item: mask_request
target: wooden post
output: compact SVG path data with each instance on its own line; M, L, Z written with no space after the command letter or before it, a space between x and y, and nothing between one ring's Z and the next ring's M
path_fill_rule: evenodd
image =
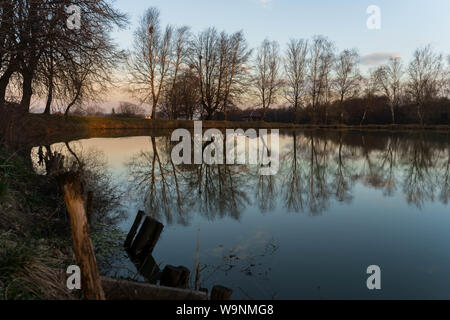
M161 276L160 285L170 287L187 288L189 283L190 272L188 268L182 266L176 267L168 265L164 269Z
M138 256L143 256L145 257L151 254L157 242L164 227L161 223L149 217L146 217L131 247L130 251L133 255Z
M124 246L127 250L130 249L132 242L135 236L142 219L144 215L144 213L143 211L139 211L137 214L133 224L129 232L125 241Z
M130 259L134 264L139 274L143 276L147 282L154 284L159 280L161 276L161 272L157 264L152 255L148 255L147 257L143 258L133 256L128 252Z
M91 239L89 233L89 227L86 214L84 197L83 186L78 175L74 173L67 173L59 177L60 184L64 195L65 204L70 217L70 221L72 232L73 244L77 262L81 270L82 289L86 300L105 300L104 292L101 283L98 269Z
M223 286L217 285L212 288L211 296L211 300L215 301L220 300L230 300L231 296L233 292L232 290Z

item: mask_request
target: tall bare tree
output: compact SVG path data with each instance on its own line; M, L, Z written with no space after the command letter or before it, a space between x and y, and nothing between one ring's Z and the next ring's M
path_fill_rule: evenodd
M364 99L364 105L363 103L364 110L363 115L361 119L360 125L363 124L367 117L367 113L373 108L374 100L379 89L377 82L376 70L371 69L367 77L361 77L360 83L362 90L362 96Z
M170 95L165 94L166 103L168 103L170 108L169 119L174 119L176 111L175 108L178 103L179 97L176 92L175 87L177 84L178 78L180 74L183 70L182 69L183 64L186 64L189 50L188 46L191 36L188 27L184 26L176 29L173 41L173 53L174 57L172 62L173 66L172 68L173 70L171 77L171 87L169 91Z
M352 96L355 96L361 80L361 77L358 66L359 60L359 55L356 49L346 50L340 53L336 59L334 66L335 76L334 83L334 87L339 98L340 105L341 111L341 121L344 121L343 104L344 100Z
M259 102L263 110L263 119L264 119L268 110L276 101L282 83L280 79L280 55L279 44L275 41L270 41L265 39L259 48L257 53L255 70L256 74L255 79L255 85L257 90Z
M334 59L334 43L322 36L314 36L309 47L309 71L308 73L310 102L315 116L319 104L329 102L330 94L330 76Z
M300 109L303 107L303 97L305 93L307 76L307 64L308 44L308 40L298 39L291 39L286 52L285 71L287 79L287 87L286 97L288 101L294 108L296 116L294 120L297 123Z
M165 90L161 104L161 112L165 117L175 119L183 118L193 120L200 110L200 97L199 80L196 73L191 68L181 69L177 77L176 82L171 85L170 90Z
M376 70L375 75L379 88L388 100L391 113L392 124L395 124L396 119L395 116L395 111L401 103L402 91L402 84L401 80L404 73L401 58L397 57L391 57L386 65L380 67Z
M242 85L244 81L247 71L246 64L249 58L251 52L248 48L246 41L241 31L229 35L224 32L218 33L215 28L209 28L198 34L192 43L190 55L190 63L196 72L199 80L202 111L202 117L206 116L207 119L211 119L216 112L222 111L226 114L227 108L237 100L243 91Z
M149 103L152 105L151 117L155 119L159 101L163 91L167 84L173 53L172 39L173 35L173 26L168 26L163 30L160 23L160 13L158 9L152 7L145 12L135 33L134 44L130 60L128 64L128 68L130 72L130 87L132 92L141 99L142 102Z
M443 55L441 54L434 53L430 45L418 49L414 52L413 59L409 65L408 70L409 80L407 87L408 92L412 97L417 107L417 113L421 124L424 124L424 114L426 105L438 96L440 90L444 84L444 74Z
M222 110L225 116L225 120L227 120L227 116L228 108L236 102L245 91L245 89L248 84L248 75L249 67L246 65L253 51L248 49L248 45L242 31L239 31L228 37L227 51L227 61L225 69L225 85Z

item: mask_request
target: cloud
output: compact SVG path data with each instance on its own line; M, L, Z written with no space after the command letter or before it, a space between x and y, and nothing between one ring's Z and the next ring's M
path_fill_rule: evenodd
M257 1L263 8L267 8L272 4L273 0L257 0Z
M361 62L363 65L374 66L380 65L386 62L392 57L394 58L401 57L399 53L381 52L376 52L378 53L374 53L366 55L361 57Z

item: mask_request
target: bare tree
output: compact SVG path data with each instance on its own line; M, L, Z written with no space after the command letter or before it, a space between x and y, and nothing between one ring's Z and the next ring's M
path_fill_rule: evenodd
M361 77L362 92L364 100L364 106L363 104L364 110L363 115L361 119L360 125L362 125L366 119L368 112L373 108L374 100L378 91L378 88L376 70L370 70L367 78Z
M222 110L225 115L225 120L227 120L227 112L229 107L234 104L245 91L245 89L248 83L248 73L249 69L247 63L252 53L252 51L248 49L248 46L242 31L238 31L227 38L228 44L224 47L228 49L226 54L227 60L225 68L225 84Z
M293 107L295 111L296 117L293 121L297 122L300 108L303 107L303 97L305 93L307 76L307 65L308 43L306 40L300 39L290 39L286 53L285 71L286 73L288 90L287 88L286 98Z
M326 38L322 36L314 36L309 47L309 70L308 74L309 82L309 93L311 105L315 115L317 112L317 108L320 103L328 103L330 96L330 74L334 59L334 44Z
M193 120L195 115L200 111L200 96L199 81L195 72L191 69L182 69L177 77L176 82L172 84L170 90L165 90L162 102L161 103L161 113L168 118L176 119L183 118Z
M189 49L188 45L191 36L188 27L184 26L176 29L175 34L173 41L173 45L174 59L172 63L173 65L173 73L171 76L172 85L169 91L167 91L171 93L165 97L166 101L170 105L169 119L175 119L175 107L178 103L179 96L176 93L175 87L177 84L178 77L182 70L182 65L188 61L186 61Z
M263 119L264 119L268 110L276 101L281 86L280 75L280 61L279 44L275 41L270 42L266 38L258 50L255 69L256 69L255 83L258 94L259 102L263 109Z
M345 50L339 54L335 62L334 67L335 74L334 87L339 98L340 105L341 111L341 123L344 120L343 105L344 100L350 97L355 95L361 81L361 77L358 66L359 60L359 55L356 49L350 50Z
M412 97L417 107L417 113L421 124L424 123L424 110L427 104L438 96L440 90L443 86L444 75L443 62L443 54L438 54L433 52L431 47L429 45L423 48L417 49L414 53L413 59L409 65L408 70L409 80L407 87L408 92Z
M201 116L211 119L216 112L223 111L226 115L228 107L234 103L240 96L243 91L243 86L244 80L248 71L246 67L247 62L251 53L242 32L240 31L230 35L224 32L218 33L215 28L209 28L198 34L192 43L191 47L189 60L191 65L197 74L200 90Z
M170 65L173 53L172 39L173 35L173 28L168 26L162 31L159 18L160 14L158 9L154 8L150 8L145 12L135 33L134 45L128 67L130 74L130 87L132 92L140 98L142 102L146 102L152 104L152 118L156 118L156 113L162 93L167 84L168 76L170 69Z
M116 49L109 35L112 29L117 26L122 27L126 22L126 16L115 10L107 0L92 1L74 0L15 0L1 2L2 19L0 28L2 28L0 39L4 45L4 50L0 51L0 60L2 73L0 77L0 104L5 102L6 89L14 73L20 73L22 77L21 94L22 92L21 105L24 110L29 110L31 99L36 89L36 85L39 81L39 70L43 70L40 64L47 64L47 74L52 74L51 65L57 65L57 61L74 62L76 56L81 53L85 56L99 56L106 52L113 53ZM75 5L80 8L82 15L82 27L78 30L68 30L66 23L68 17L65 10L68 5ZM48 81L49 77L41 77L47 82L48 90L52 89L52 81ZM97 62L102 60L96 58L91 60ZM108 57L103 57L108 61Z
M380 67L375 71L375 75L377 83L380 89L388 100L391 112L392 124L395 124L396 119L395 116L395 111L401 103L402 88L402 84L401 80L404 73L403 69L403 65L400 57L391 57L386 65Z

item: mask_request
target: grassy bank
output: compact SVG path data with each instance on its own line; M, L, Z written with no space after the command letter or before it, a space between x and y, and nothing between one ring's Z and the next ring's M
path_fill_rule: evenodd
M80 297L78 292L69 292L66 287L66 276L65 271L69 265L76 264L72 247L71 229L64 202L55 177L36 174L32 168L29 157L14 152L0 144L0 299L76 299ZM91 234L95 247L97 260L101 271L103 266L107 266L110 258L114 251L123 241L123 234L119 234L113 223L105 223L109 218L108 213L113 206L120 202L119 198L113 198L114 192L109 186L109 180L96 174L85 181L90 190L95 190L95 204L93 208L93 223L91 227ZM101 192L97 186L102 186L105 196Z
M121 132L116 135L129 135L123 132L128 131L129 133L138 132L166 131L170 133L171 130L178 128L193 129L194 123L189 120L152 120L125 118L95 117L76 117L52 116L36 114L28 114L21 119L20 123L14 125L14 130L10 134L16 142L33 141L43 139L55 140L60 139L64 140L92 136L105 136L114 135L114 132ZM450 131L450 125L431 126L409 125L377 125L357 126L335 125L297 125L286 123L244 122L208 121L203 121L203 128L216 128L220 129L231 128L240 128L244 129L253 128L277 128L282 130L297 129L317 129L340 130L373 130L396 131Z
M25 160L16 154L10 152L0 145L0 299L71 299L75 297L65 288L65 277L63 273L65 266L72 264L72 256L70 232L67 228L62 202L54 182L49 178L38 176L29 168Z

